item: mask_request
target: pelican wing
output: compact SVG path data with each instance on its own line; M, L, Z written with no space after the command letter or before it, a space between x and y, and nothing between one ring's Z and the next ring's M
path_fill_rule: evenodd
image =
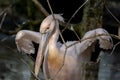
M104 29L98 28L100 29L96 29L96 33L97 31L96 35L100 35L102 36L97 36L98 41L99 39L100 48L107 49L111 49L113 46L113 42L111 37L108 32Z
M22 30L18 32L16 36L16 40L15 38L16 42L16 44L19 51L22 51L29 54L33 53L31 54L35 53L35 49L33 44L32 41L36 43L39 43L40 42L40 38L41 34L38 32L31 31L29 30L30 31L26 30Z
M95 50L94 49L97 39L99 42L100 46L99 47L103 49L111 49L113 45L111 36L109 34L105 29L99 28L97 29L95 29L87 32L82 39L82 41L81 42L71 46L72 47L69 47L67 51L70 53L71 51L72 53L70 54L74 56L76 54L72 54L75 53L77 54L80 55L84 52L89 52L90 53ZM65 44L68 46L72 44L76 43L76 41L70 41ZM65 51L65 45L62 45L60 49L64 51Z
M111 49L113 45L112 39L108 32L104 29L100 28L97 29L89 31L84 35L83 39L82 39L85 46L86 47L91 46L89 45L93 45L91 44L97 40L99 40L100 48L107 49Z

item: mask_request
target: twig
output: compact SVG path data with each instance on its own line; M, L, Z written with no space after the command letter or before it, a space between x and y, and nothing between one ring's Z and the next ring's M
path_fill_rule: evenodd
M66 54L68 46L67 46L63 37L60 31L60 37L61 37L63 42L65 46L65 52L63 56L63 60L61 65L59 69L56 73L51 79L54 80L62 69L64 65Z
M32 0L35 5L36 5L40 12L41 12L46 16L50 15L49 14L45 8L44 8L40 2L37 1L39 0ZM69 23L70 24L63 22L65 23L61 22L60 21L60 25L64 27L66 27L66 25L69 26L73 25ZM51 13L52 15L53 13L52 9L48 0L47 1L47 2L49 6ZM53 16L54 16L54 15L53 14ZM63 32L63 31L62 30L62 32Z
M72 25L71 24L72 30L80 42L81 39L80 38L74 29Z
M120 40L120 36L119 36L112 34L108 34L111 36L115 38Z
M86 38L75 42L75 43L68 45L67 48L71 47L76 44L83 41L97 37L102 36L110 36L116 38L120 40L120 37L116 35L112 34L107 35L103 34L98 34L100 35L94 35L96 36Z
M34 72L32 70L28 64L23 60L25 59L21 59L21 60L28 68L33 75L37 80L40 80L39 77L35 76Z
M51 79L52 80L54 80L62 69L64 65L66 55L67 49L67 47L65 47L65 53L64 54L62 63L59 69L56 73Z
M73 18L78 12L88 1L89 0L86 0L75 12L71 17L67 23L66 23L65 27L62 31L62 32L68 27L70 22ZM80 42L80 39L76 32L73 30L73 31L79 40Z
M2 25L4 21L7 14L8 13L4 13L4 14L0 23L0 30L2 27Z
M50 4L49 0L47 0L48 5L50 9L52 15L54 19L55 20L56 20L52 9Z
M113 13L109 10L107 6L105 6L106 9L115 20L120 24L120 22Z
M7 10L13 6L13 5L14 4L10 5L6 8L0 13L0 16L5 13L7 12L5 11L9 11Z
M120 42L119 42L115 44L110 54L112 55L116 47L116 46L120 44Z
M61 33L62 32L59 32L60 36L61 37L63 42L65 46L65 52L63 58L63 64L62 62L61 66L54 76L51 78L49 79L52 80L50 79L54 80L59 73L62 69L64 65L65 58L67 49L67 46L63 37ZM54 19L55 20L56 20L52 9L50 4L49 0L47 0L48 5L50 9L52 15Z
M46 10L42 5L39 1L38 3L38 0L32 0L35 5L36 5L39 10L40 11L46 16L50 15L49 14Z
M54 19L55 20L56 20L52 9L50 4L49 0L47 0L47 2L51 12ZM66 47L67 47L65 43L65 41L63 37L62 36L61 32L59 32L60 36L62 39L62 40Z
M5 10L1 12L0 15L0 16L5 13Z
M68 26L68 25L72 19L78 12L88 1L89 0L87 0L81 5L80 6L71 17L67 23L65 27L62 31L63 32Z
M65 46L66 48L67 46L63 37L60 31L59 33L61 38Z

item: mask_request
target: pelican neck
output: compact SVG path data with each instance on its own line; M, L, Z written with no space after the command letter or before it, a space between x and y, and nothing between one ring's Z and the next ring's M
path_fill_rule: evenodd
M57 25L53 27L56 29L53 30L51 36L49 40L49 44L48 42L49 46L49 49L55 49L55 47L57 51L58 47L57 49L57 43L59 36L59 25L57 20L56 24Z

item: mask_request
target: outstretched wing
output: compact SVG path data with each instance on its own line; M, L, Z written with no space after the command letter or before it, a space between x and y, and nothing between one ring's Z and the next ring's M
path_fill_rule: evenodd
M99 47L103 49L107 49L105 50L110 49L114 46L113 45L112 39L108 32L104 29L100 28L96 29L95 29L87 32L82 39L81 43L79 44L80 48L81 49L77 49L81 51L79 51L80 53L78 54L80 54L79 58L81 58L81 60L85 61L89 61L91 56L91 53L94 52L95 48L95 45L98 39L99 45Z
M93 44L91 43L93 43L97 40L99 40L100 48L107 49L111 49L113 45L112 39L108 32L104 29L100 28L93 30L87 32L82 39L85 46L85 47L89 47L89 46Z
M29 30L30 31L26 30L22 30L18 32L15 39L17 47L19 51L22 51L28 54L29 54L33 53L31 54L35 53L35 49L33 45L32 41L36 43L39 43L40 42L40 38L41 34L38 32L31 31Z
M94 51L96 42L98 39L100 46L99 47L103 49L111 49L113 45L112 39L108 32L104 29L100 28L99 28L97 29L96 29L89 31L85 33L84 37L83 37L81 42L74 45L68 48L67 51L68 52L72 54L73 56L76 55L72 53L75 53L79 55L81 55L82 54L83 56L83 53L87 53L85 54L86 56L88 52L88 55L90 55L90 53ZM76 43L76 41L70 41L65 44L68 46L72 44ZM65 46L66 45L62 45L60 49L60 50L64 51L66 49Z

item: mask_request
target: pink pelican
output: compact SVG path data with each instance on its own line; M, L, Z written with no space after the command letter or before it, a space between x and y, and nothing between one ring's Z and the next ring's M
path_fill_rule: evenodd
M16 37L16 43L18 47L18 49L23 51L27 53L34 53L34 48L31 41L33 41L40 44L37 55L35 66L35 75L37 76L39 72L39 70L43 56L44 55L43 71L46 79L49 80L81 80L82 78L82 64L83 62L86 63L90 61L91 54L94 50L95 45L97 40L99 40L100 48L106 49L111 49L113 45L112 42L112 40L107 31L101 28L95 29L87 32L82 39L82 41L81 42L77 41L71 41L67 42L64 44L59 43L58 40L60 31L59 28L59 21L65 22L62 16L58 14L54 14L54 18L53 15L49 15L49 16L45 18L41 24L40 29L40 34L39 32L27 31L28 30L24 31L25 30L18 32L18 33ZM71 45L73 46L71 46L67 48L65 47L68 46ZM64 59L64 54L66 54L65 57ZM68 36L70 36L69 34ZM75 42L76 44L74 44ZM62 65L62 69L61 67Z
M41 24L40 28L40 32L42 35L40 44L41 43L42 43L40 49L39 53L37 54L45 54L46 57L47 55L47 63L45 60L44 66L44 70L45 76L47 79L62 80L81 80L82 71L81 64L81 63L86 62L86 63L90 61L90 59L92 51L94 51L94 48L96 40L99 40L100 46L101 48L106 49L111 49L112 47L112 42L111 38L106 30L100 28L98 29L92 30L86 33L82 40L83 40L82 42L78 42L78 43L66 49L66 45L68 46L78 41L67 42L64 44L56 44L59 42L57 42L59 35L60 32L59 27L59 21L63 21L64 23L64 20L60 15L56 14L54 14L54 18L53 15L51 15L46 18L45 18ZM63 65L64 55L66 53L64 64L62 68L58 74L58 72L61 67L62 63ZM38 63L35 67L37 70L40 67ZM37 60L39 64L39 60L37 57L36 62ZM37 74L37 72L39 71L35 70ZM91 38L88 37L92 37L93 38ZM101 35L103 36L98 36ZM85 40L86 39L88 40ZM48 50L45 50L46 49Z

